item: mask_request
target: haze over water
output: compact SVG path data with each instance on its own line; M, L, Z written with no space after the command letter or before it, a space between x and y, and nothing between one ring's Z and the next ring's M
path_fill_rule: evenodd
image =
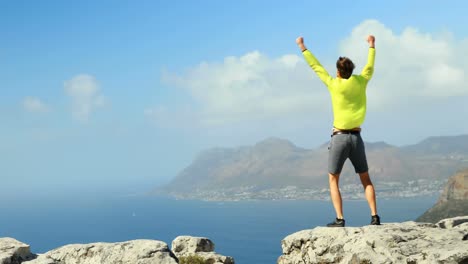
M14 205L0 201L0 208L3 215L0 219L0 237L13 237L30 245L33 253L42 253L63 245L73 243L116 242L142 238L160 240L170 244L174 238L180 235L202 236L212 239L216 245L215 250L220 254L233 256L237 264L264 263L275 263L277 258L281 253L281 240L286 236L298 231L324 225L333 219L334 215L331 203L327 201L259 201L225 202L180 201L159 197L137 197L132 197L61 199L52 200L48 199L28 200ZM434 204L436 197L421 197L408 199L378 200L382 222L399 222L413 220ZM360 226L367 225L370 219L367 203L363 201L344 201L344 208L347 226Z

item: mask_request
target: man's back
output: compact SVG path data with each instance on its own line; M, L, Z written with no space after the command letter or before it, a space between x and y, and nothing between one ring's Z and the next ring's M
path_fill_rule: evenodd
M329 89L332 99L334 115L334 128L330 140L328 156L328 174L330 190L330 195L336 214L336 219L332 222L327 224L327 227L345 227L345 222L341 194L339 187L339 178L345 162L348 158L353 165L355 171L359 176L364 189L365 197L368 202L371 213L371 225L380 225L380 218L377 212L375 190L369 175L364 143L361 134L361 130L360 126L364 120L366 112L366 87L373 74L375 55L375 37L369 34L367 41L369 44L369 54L367 63L360 75L352 75L355 65L349 58L344 57L340 57L337 62L337 78L332 78L310 51L307 50L302 37L297 37L296 42L307 62Z
M366 89L367 81L362 75L352 75L349 79L333 78L328 87L331 97L334 116L334 127L341 129L350 129L358 127L364 122L366 111Z
M364 122L366 111L366 89L368 81L372 78L374 69L375 53L375 48L369 48L368 61L361 74L359 75L352 75L347 79L338 77L333 79L309 50L305 50L303 54L310 67L314 70L327 87L331 95L334 117L334 127L340 129L350 129L358 127Z

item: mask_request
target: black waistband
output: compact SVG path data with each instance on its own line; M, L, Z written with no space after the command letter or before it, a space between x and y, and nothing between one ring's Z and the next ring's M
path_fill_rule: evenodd
M360 131L354 130L341 130L333 132L332 136L336 135L345 134L360 134Z

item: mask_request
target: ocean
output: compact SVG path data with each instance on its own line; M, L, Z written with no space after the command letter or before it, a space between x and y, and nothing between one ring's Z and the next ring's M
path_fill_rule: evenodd
M170 246L173 239L180 235L202 236L210 238L215 244L215 251L221 254L233 256L237 264L274 263L281 254L281 240L291 233L323 225L334 219L334 211L330 201L262 201L216 202L177 200L162 197L142 196L130 196L128 197L110 197L62 198L25 199L13 203L9 201L0 201L0 237L12 237L31 245L32 253L42 253L66 244L74 243L115 242L137 239L153 239L166 242ZM378 200L378 207L382 222L398 222L414 220L434 204L437 196L386 200ZM364 226L370 221L369 210L366 201L348 201L344 200L344 210L347 226Z

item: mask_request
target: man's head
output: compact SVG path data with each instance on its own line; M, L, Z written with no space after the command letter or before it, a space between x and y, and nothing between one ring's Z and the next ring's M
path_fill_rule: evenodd
M353 71L355 67L354 63L348 58L346 57L339 57L339 58L336 63L337 70L338 72L338 76L344 79L348 79L352 74Z

